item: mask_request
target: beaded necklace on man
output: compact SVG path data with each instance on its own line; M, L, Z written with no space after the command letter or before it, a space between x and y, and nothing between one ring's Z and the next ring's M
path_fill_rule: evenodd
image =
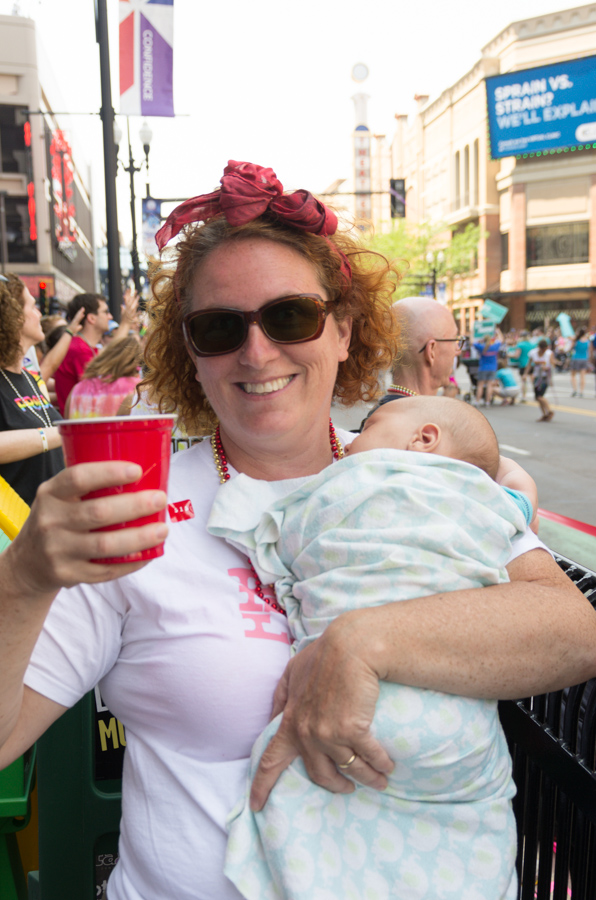
M36 416L42 423L46 427L52 427L52 423L43 400L34 382L32 382L25 368L21 373L25 378L28 383L33 394L38 400L40 405L41 413L36 410L32 406L28 406L23 409L20 407L24 413L29 412ZM0 372L14 392L17 399L20 399L22 395L16 388L9 378L4 369L0 369Z
M214 461L221 485L225 484L230 478L228 463L221 440L219 424L211 435L210 439ZM262 601L283 615L287 615L286 611L273 598L265 596L264 587L249 559L251 573L256 583L255 592ZM341 459L344 455L343 447L337 435L334 427L330 418L329 423L329 437L332 454L334 459ZM268 585L269 588L273 590L273 585Z
M404 396L418 396L417 392L411 390L404 387L400 385L391 384L388 388L388 393L393 393L398 394Z

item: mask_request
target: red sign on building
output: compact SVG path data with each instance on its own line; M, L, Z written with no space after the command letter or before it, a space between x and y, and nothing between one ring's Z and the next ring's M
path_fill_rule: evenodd
M54 210L56 217L56 236L60 249L66 250L66 246L74 244L77 239L75 215L75 208L72 202L73 192L72 184L74 179L74 170L70 146L61 130L54 131L50 149L52 167L51 170L54 199Z

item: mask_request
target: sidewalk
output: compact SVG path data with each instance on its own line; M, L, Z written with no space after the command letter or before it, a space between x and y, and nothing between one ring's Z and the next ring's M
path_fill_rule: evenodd
M539 516L539 537L551 550L593 571L596 571L596 537Z

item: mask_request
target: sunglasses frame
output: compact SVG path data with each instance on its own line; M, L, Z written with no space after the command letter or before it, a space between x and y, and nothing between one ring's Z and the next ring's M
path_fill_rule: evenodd
M184 316L182 326L185 340L192 353L198 357L205 358L226 355L237 351L243 346L247 339L250 325L257 324L268 339L277 344L286 345L304 343L316 340L323 332L328 313L327 304L318 294L301 293L288 295L274 299L266 303L258 309L250 311L244 311L236 308L224 307L217 307L196 311ZM262 313L274 305L299 298L307 298L315 303L318 319L316 331L312 336L296 340L280 341L270 336L263 325ZM228 350L213 353L201 351L197 348L191 336L190 327L192 321L207 314L223 312L232 313L242 319L244 328L243 336L238 345Z

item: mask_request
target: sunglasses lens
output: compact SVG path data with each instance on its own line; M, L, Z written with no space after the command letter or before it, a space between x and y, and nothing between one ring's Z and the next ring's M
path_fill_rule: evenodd
M229 352L239 347L243 342L245 333L243 316L231 311L215 310L211 312L205 312L191 319L188 324L188 329L191 340L198 352L209 355L215 355Z
M267 307L262 313L262 323L264 331L271 340L282 343L293 343L307 340L317 333L319 326L319 308L312 298L301 296L281 300Z
M314 339L320 332L325 319L316 300L308 296L296 296L280 299L264 306L260 312L260 321L263 331L270 340L279 343L297 343ZM212 309L192 315L186 321L187 334L196 352L201 355L212 356L229 353L239 349L245 341L248 330L248 321L254 321L254 313L244 313L226 309Z

